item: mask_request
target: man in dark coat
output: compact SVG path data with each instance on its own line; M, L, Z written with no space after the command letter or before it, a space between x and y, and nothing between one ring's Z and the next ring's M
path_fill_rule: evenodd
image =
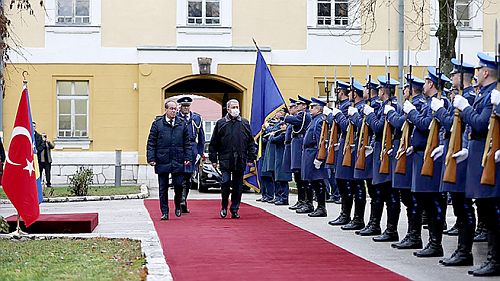
M233 99L228 101L227 106L228 114L217 121L213 131L209 147L209 158L212 164L216 169L219 165L222 173L221 191L222 198L220 214L221 218L226 218L227 212L229 195L232 187L231 204L230 211L234 219L239 218L238 211L242 195L243 175L245 169L245 165L252 165L256 157L256 145L251 132L249 121L239 115L239 102Z
M161 220L168 220L169 216L168 197L168 187L169 175L172 174L172 181L174 189L175 216L181 217L181 200L183 187L182 182L183 182L185 166L189 165L192 157L191 152L191 148L190 137L187 125L181 118L176 118L177 108L177 103L174 101L168 101L165 105L166 113L156 118L151 127L147 144L147 160L149 164L155 168L155 173L158 174L160 206L162 214Z

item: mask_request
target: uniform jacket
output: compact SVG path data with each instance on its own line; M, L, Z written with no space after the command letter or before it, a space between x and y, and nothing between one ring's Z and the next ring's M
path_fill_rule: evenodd
M189 113L188 116L185 116L179 112L177 116L183 119L187 125L188 129L192 153L191 151L192 158L190 164L185 166L185 173L193 173L197 167L196 163L197 154L201 156L204 154L205 136L203 126L203 122L201 117L198 113L192 112Z
M301 169L302 150L303 142L304 135L308 126L311 121L311 114L307 109L306 111L302 111L294 115L289 115L285 117L285 123L292 125L291 154L291 167L292 171L297 171Z
M323 180L328 178L328 173L324 162L324 160L319 169L316 169L313 163L317 158L319 143L321 136L321 132L323 121L325 118L323 114L318 114L312 118L312 120L307 129L306 133L304 137L303 148L303 155L301 163L301 174L302 180L306 181L310 181Z
M190 136L185 122L180 118L176 117L172 127L166 120L165 115L164 115L157 118L152 124L148 138L147 145L147 161L150 162L154 161L157 163L154 167L157 174L172 173L180 173L184 172L184 161L191 161L192 157L191 150Z

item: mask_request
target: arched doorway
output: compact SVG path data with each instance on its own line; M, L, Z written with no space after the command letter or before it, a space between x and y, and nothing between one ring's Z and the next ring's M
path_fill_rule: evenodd
M245 108L243 97L247 89L237 82L231 79L218 75L209 74L207 75L188 75L175 80L166 85L163 89L163 98L165 99L182 94L195 95L206 97L219 103L222 107L221 116L225 115L226 111L225 107L228 100L233 99L237 99L240 103L240 107L242 111L242 114L247 114L244 112Z

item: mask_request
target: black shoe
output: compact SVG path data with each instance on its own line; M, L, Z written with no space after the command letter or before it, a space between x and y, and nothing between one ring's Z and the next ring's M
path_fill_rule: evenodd
M500 264L497 263L493 261L489 261L486 265L479 269L473 271L472 274L474 276L500 276Z
M257 202L262 202L263 200L262 196L261 198L256 199Z
M458 252L456 251L451 257L446 259L440 260L440 263L445 266L472 266L473 264L473 258L472 253L465 254L465 253Z
M444 255L442 245L436 245L432 243L428 243L425 247L425 248L419 251L412 253L415 255L413 256L422 257L441 257Z
M225 208L221 208L220 212L220 216L221 218L225 218L227 215L227 209Z
M475 236L473 242L487 242L487 232L483 231L481 232Z
M313 212L308 214L309 217L325 217L327 216L327 212L325 208L321 207L319 207Z
M479 270L485 267L490 263L489 259L487 260L480 265L479 266L470 268L467 273L470 275L473 275L474 272Z
M348 224L350 221L350 217L349 217L344 214L340 214L336 219L328 222L328 224L333 226L344 225Z
M364 222L359 219L352 219L348 224L341 226L341 229L344 230L360 230L364 228L365 226Z
M314 211L314 207L310 204L304 204L301 208L296 210L296 213L301 214L312 213Z
M394 248L399 249L422 249L423 245L422 240L420 239L416 239L408 238L407 240L403 239L401 242L392 244L391 246Z
M273 198L268 200L267 199L267 203L269 203L273 204L277 201Z
M334 203L335 202L335 198L333 197L329 197L324 201L327 203Z
M446 234L450 236L458 236L458 227L456 223L453 227L448 230L444 230L443 233L444 234Z
M380 235L374 237L371 239L375 242L392 242L399 241L399 239L398 232L390 232L386 230L385 232Z
M162 215L160 220L169 220L169 215L167 214L163 214L165 215Z
M182 213L190 213L190 210L188 209L186 204L181 204L181 207Z
M296 204L293 204L295 205L289 207L288 209L292 210L296 210L301 208L303 204L302 202L298 201L297 200Z
M284 206L288 205L290 204L286 201L277 201L274 203L275 205Z
M240 217L238 213L236 212L231 212L231 218L234 219L239 219Z
M371 224L373 225L370 225L366 228L360 231L358 235L363 236L373 236L380 235L381 233L381 228L378 226Z
M175 211L175 213L176 217L180 217L182 213L182 210L180 208L176 208Z

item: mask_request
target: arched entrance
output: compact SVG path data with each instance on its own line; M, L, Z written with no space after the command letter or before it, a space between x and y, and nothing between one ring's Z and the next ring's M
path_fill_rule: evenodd
M218 75L209 74L207 75L190 75L179 78L166 85L163 89L163 98L168 99L168 98L182 94L196 95L205 97L215 101L220 104L221 104L222 108L221 116L225 115L226 111L225 107L228 100L233 99L237 99L240 103L240 107L242 111L242 114L247 114L244 112L245 108L243 97L247 89L237 82L231 79Z

